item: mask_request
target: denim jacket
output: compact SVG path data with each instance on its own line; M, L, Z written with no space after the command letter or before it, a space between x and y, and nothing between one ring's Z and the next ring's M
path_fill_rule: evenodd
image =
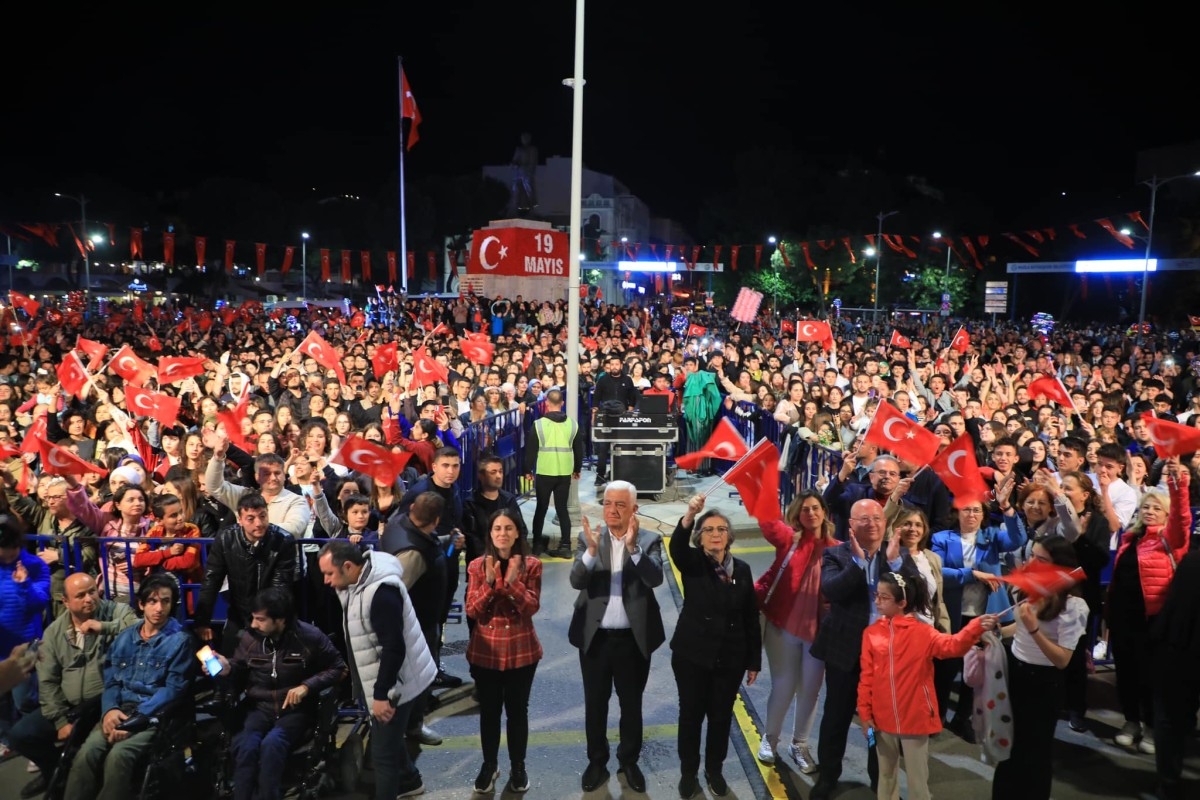
M141 639L141 624L127 628L118 635L108 652L104 666L105 686L102 699L102 715L114 709L121 709L129 713L130 707L136 706L136 712L149 715L156 713L168 704L183 697L190 687L193 660L191 639L176 619L170 618L163 629L148 641Z

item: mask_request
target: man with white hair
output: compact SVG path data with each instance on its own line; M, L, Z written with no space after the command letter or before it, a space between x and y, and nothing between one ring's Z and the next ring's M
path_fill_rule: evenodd
M588 764L581 781L585 793L601 788L608 780L609 745L606 732L610 696L615 688L621 707L617 759L629 789L645 793L645 778L637 764L643 739L642 696L649 676L651 653L666 640L654 589L663 582L662 537L657 533L639 530L637 515L637 488L625 480L609 482L602 498L604 525L594 531L585 516L570 579L571 586L579 591L569 631L569 640L579 651L584 690Z

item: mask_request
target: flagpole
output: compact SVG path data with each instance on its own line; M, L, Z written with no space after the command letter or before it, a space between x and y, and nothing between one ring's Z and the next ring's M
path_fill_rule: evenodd
M398 112L399 153L398 161L400 244L400 251L398 255L400 260L401 291L407 299L408 289L408 274L405 197L405 182L404 161L405 147L403 125L404 92L402 59L399 55L397 59L398 69L398 95L399 99Z
M754 453L758 449L770 440L765 438L761 438L743 456L736 461L734 465L727 470L727 473L735 469ZM699 494L703 497L707 498L718 488L723 484L728 485L723 478L719 481L715 482Z

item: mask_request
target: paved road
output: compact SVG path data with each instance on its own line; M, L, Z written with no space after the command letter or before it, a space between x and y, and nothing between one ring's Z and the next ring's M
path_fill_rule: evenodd
M531 701L531 733L527 767L531 779L530 800L580 797L590 800L625 797L675 798L679 775L675 744L677 707L668 646L654 654L644 710L646 741L641 763L649 784L645 796L633 792L614 774L606 787L585 796L578 783L586 765L580 678L576 651L566 641L574 593L568 585L569 561L549 558L545 565L542 606L536 622L546 655L539 668ZM1056 744L1055 800L1083 798L1151 798L1154 785L1153 758L1113 746L1111 738L1120 723L1113 694L1111 673L1100 673L1092 683L1091 733L1077 734L1061 723ZM446 738L442 745L416 753L430 800L479 797L470 789L480 764L477 711L466 687L445 693L447 702L432 714L430 724ZM802 800L808 797L814 776L803 776L783 762L775 769L762 768L753 757L759 742L757 730L765 711L770 682L764 659L764 672L756 686L745 687L738 705L733 744L724 774L731 786L730 799L779 798ZM979 800L990 798L990 768L980 763L977 749L944 732L931 743L930 783L934 797ZM756 576L770 565L771 550L736 500L721 488L709 502L729 512L738 534L734 552L749 562ZM839 799L864 800L873 796L866 783L864 742L852 732ZM656 503L644 500L640 513L643 526L658 526L669 534L693 487L685 486ZM465 677L466 624L447 626L445 660L450 672ZM22 758L0 766L0 800L15 798L26 777ZM680 594L671 573L657 594L668 633L674 628ZM594 522L600 518L587 475L579 493L582 507ZM1200 798L1200 755L1193 746L1186 770L1195 787L1190 796ZM501 755L501 777L493 797L508 797L500 792L507 777L506 757ZM616 741L616 704L614 699L610 723L612 741ZM337 797L362 797L362 793L345 793ZM532 520L532 503L525 513Z

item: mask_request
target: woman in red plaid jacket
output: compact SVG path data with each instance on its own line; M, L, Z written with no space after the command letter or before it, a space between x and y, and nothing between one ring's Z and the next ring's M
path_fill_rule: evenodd
M484 555L469 563L466 613L475 623L466 654L480 705L480 733L483 764L474 784L476 792L491 794L498 776L501 709L506 713L510 774L505 793L523 793L530 787L525 763L528 735L528 703L535 672L543 653L532 620L540 606L542 562L528 554L528 545L520 535L517 520L504 508L492 515Z

